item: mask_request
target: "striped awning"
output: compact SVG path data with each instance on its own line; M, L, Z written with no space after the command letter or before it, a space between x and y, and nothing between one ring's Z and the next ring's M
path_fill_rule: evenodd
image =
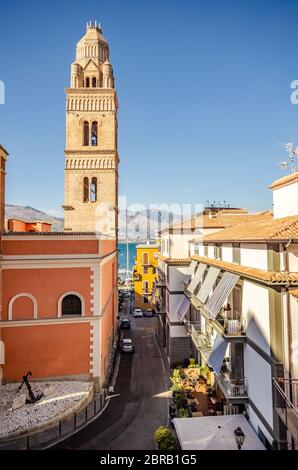
M180 322L181 321L182 321L187 312L190 305L190 301L189 298L184 295L181 301L178 306L177 312L177 316Z
M217 375L220 372L227 349L228 345L228 343L221 335L217 333L211 352L208 359L208 364L210 368L211 366L213 370Z
M220 269L211 266L201 287L197 295L196 296L200 302L204 304L209 296L210 292L213 287L218 276L220 272Z
M202 263L200 263L187 289L189 292L194 293L194 291L198 285L201 281L203 275L207 267L207 265Z
M240 276L229 272L225 272L222 277L211 296L206 303L205 307L209 314L211 319L215 319L222 307L224 303L240 278Z

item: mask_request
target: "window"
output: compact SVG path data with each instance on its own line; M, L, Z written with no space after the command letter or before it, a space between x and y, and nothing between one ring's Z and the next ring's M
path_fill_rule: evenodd
M80 298L77 296L72 294L64 297L62 301L62 315L81 315L82 313L82 306Z
M148 265L149 263L149 254L148 252L144 252L142 256L142 264L144 265Z
M91 145L93 146L97 146L98 127L98 125L97 120L92 122L91 133Z
M92 177L90 188L90 200L91 202L95 202L97 199L97 179L96 177Z
M89 123L86 121L84 121L83 128L83 144L84 146L88 146L89 144Z
M143 269L143 274L148 274L149 270L148 266L144 266Z
M142 285L143 291L144 292L148 292L149 288L149 282L147 281L143 281Z
M217 244L214 245L214 258L217 259L221 260L222 258L222 244L217 243Z
M96 77L93 77L92 80L92 87L95 88L97 84L96 81Z
M148 304L149 303L149 299L145 296L143 298L143 302L144 304Z
M240 243L233 243L233 262L239 264L240 264Z
M89 179L88 177L84 177L83 182L83 202L88 202L89 200Z
M88 76L85 81L85 87L88 88L90 87L90 80Z

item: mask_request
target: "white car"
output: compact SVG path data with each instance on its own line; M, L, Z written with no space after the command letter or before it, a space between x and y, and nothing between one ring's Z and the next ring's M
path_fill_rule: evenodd
M137 308L134 310L134 317L141 317L143 316L142 311L141 309Z
M134 351L134 347L133 340L128 338L127 339L123 339L121 345L121 349L123 353L133 353Z

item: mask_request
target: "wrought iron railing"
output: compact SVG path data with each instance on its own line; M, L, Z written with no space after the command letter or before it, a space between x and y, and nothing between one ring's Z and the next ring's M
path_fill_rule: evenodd
M238 398L247 397L247 379L238 379L232 378L230 374L221 372L216 376L216 379L227 398Z
M274 389L275 391L274 402L274 406L277 413L294 439L298 443L298 379L277 378L273 378Z

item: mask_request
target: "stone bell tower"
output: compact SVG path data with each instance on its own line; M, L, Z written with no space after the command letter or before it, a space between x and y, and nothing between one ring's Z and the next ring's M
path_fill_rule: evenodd
M88 22L86 33L79 41L76 48L76 60L71 66L71 77L70 88L66 88L66 139L65 162L65 197L63 206L65 216L64 231L96 231L117 235L117 208L118 174L117 129L117 113L118 105L117 96L114 86L113 70L109 60L109 46L103 35L100 26L97 22ZM103 216L107 214L110 221L108 225L103 224Z

